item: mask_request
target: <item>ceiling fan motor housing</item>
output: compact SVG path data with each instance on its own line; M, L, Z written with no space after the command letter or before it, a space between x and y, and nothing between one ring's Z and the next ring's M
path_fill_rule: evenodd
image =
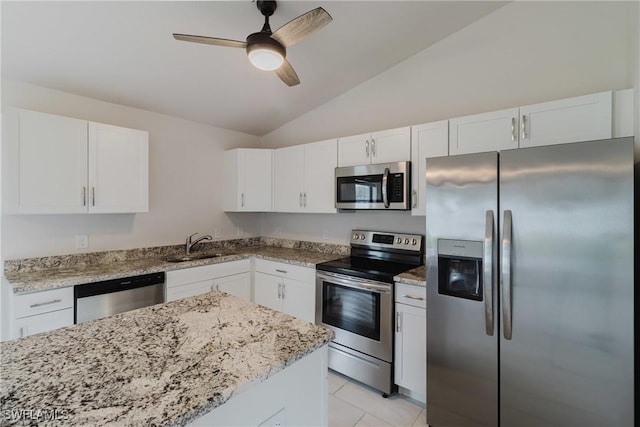
M279 53L283 58L286 57L286 50L284 46L276 40L270 37L270 34L265 32L258 32L249 35L246 40L247 45L246 48L247 56L254 50L261 49L265 49L275 51Z
M256 5L257 7L263 15L268 17L269 16L273 15L277 7L276 1L272 0L268 1L269 0L258 0Z

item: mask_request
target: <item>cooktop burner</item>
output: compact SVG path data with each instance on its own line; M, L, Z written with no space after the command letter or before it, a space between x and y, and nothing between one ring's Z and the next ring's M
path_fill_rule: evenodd
M393 277L423 264L423 236L407 234L354 230L351 236L351 256L315 265L317 270L330 272L389 283L393 283Z

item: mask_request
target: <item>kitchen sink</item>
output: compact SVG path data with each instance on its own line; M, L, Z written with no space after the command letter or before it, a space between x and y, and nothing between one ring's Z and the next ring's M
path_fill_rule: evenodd
M194 254L184 255L172 256L164 258L164 261L175 263L191 261L221 257L225 255L221 253L203 253L201 254Z

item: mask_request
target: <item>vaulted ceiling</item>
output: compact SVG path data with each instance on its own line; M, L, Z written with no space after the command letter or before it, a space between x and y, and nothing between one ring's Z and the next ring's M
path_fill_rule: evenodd
M333 18L333 22L287 50L287 58L295 69L301 81L300 85L288 88L274 73L258 70L251 65L242 49L181 42L172 38L174 32L244 40L247 35L262 29L263 17L253 1L119 1L107 2L81 1L3 2L1 6L2 24L2 76L105 101L154 111L260 136L264 135L388 69L502 6L504 2L472 1L281 1L270 21L273 31L293 18L319 6L325 8Z

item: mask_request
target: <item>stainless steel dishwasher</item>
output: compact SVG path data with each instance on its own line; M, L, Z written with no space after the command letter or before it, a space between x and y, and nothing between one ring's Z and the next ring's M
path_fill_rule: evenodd
M78 285L74 286L74 323L76 324L113 315L135 309L165 302L165 273L161 272Z

